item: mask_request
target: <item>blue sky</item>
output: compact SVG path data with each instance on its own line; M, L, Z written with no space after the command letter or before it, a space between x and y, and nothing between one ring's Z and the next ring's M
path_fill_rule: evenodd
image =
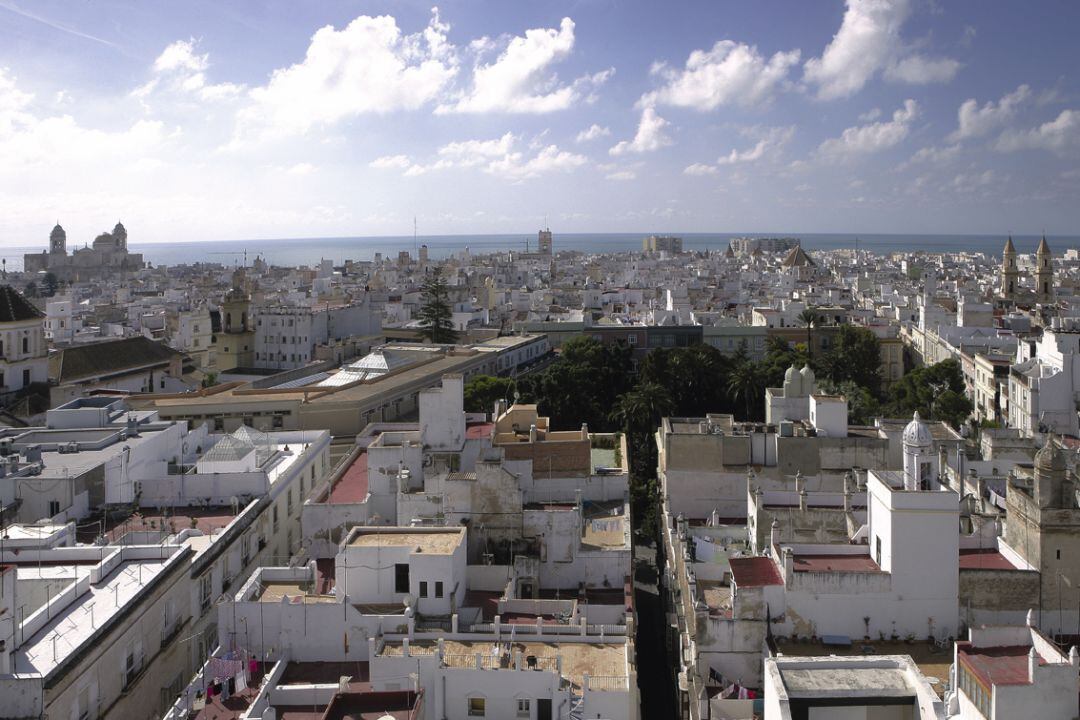
M55 218L67 227L70 243L84 242L122 217L134 242L238 238L410 234L414 218L426 234L531 232L546 220L556 232L729 232L1080 233L1080 48L1075 41L1080 4L1072 2L1013 3L954 0L865 0L798 2L479 2L314 2L200 2L0 0L0 244L43 245Z

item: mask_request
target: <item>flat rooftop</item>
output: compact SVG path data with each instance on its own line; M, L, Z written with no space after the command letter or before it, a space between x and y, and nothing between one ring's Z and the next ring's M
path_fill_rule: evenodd
M1000 685L1022 685L1031 684L1028 672L1028 655L1031 649L1030 645L988 647L984 648L974 647L967 643L961 643L957 649L958 660L967 667L987 686ZM1039 665L1045 664L1045 660L1039 656Z
M983 569L988 570L1014 570L1019 569L1007 558L995 549L984 550L980 549L961 549L959 553L959 568L973 570Z
M856 554L852 555L844 554L831 555L827 554L796 554L793 558L793 571L798 572L835 572L858 573L879 573L883 571L869 554Z
M789 641L778 644L778 652L787 657L816 657L833 655L839 657L880 656L909 656L939 696L943 696L945 684L948 680L952 661L952 648L941 650L931 645L924 639L908 643L902 640L895 641L887 640L864 641L853 639L850 646L824 645L821 641L806 643L798 643Z
M916 690L911 686L903 669L892 667L851 667L847 668L829 667L813 668L782 668L781 673L787 693L792 698L808 697L819 698L823 695L833 694L844 697L869 694L894 697L915 696Z
M366 498L369 490L368 469L368 460L367 451L362 451L357 456L336 481L326 501L331 504L348 503L360 503Z
M350 545L354 547L410 547L421 552L431 554L451 554L463 541L463 532L458 529L432 532L361 532L352 539Z
M150 584L165 568L168 558L123 561L101 583L90 585L88 590L62 609L36 633L25 641L14 653L14 672L19 673L47 675L91 638L94 632L112 616L125 610L128 602L144 587Z
M729 562L734 580L738 587L758 587L783 584L783 580L775 563L770 557L757 556L744 558L731 558Z

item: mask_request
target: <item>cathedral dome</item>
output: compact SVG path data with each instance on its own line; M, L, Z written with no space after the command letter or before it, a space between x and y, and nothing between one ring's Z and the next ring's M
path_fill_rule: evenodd
M918 411L913 414L913 418L905 428L903 435L903 443L910 446L925 447L932 445L933 439L929 428L925 423L921 421Z

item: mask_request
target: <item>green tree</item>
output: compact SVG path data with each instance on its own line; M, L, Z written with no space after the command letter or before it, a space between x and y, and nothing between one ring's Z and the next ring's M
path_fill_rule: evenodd
M47 272L43 278L43 293L46 297L50 297L54 296L59 286L59 282L57 276L51 272Z
M762 390L762 379L759 367L754 362L745 362L732 369L728 381L728 391L733 401L737 403L741 400L744 406L744 414L742 419L749 420L760 418L760 413L753 412L752 409L763 405L764 402L754 403L754 398L759 398Z
M478 375L470 379L464 386L464 408L466 412L479 412L488 413L492 412L496 401L504 399L512 400L514 379L482 375Z
M25 286L24 294L28 297L36 298L39 297L39 291L37 283L35 281L31 281Z
M675 408L675 404L667 388L653 382L646 382L619 397L611 414L611 420L627 434L640 433L652 434L663 417L671 415Z
M818 383L818 391L828 394L843 395L847 401L849 423L855 425L870 425L880 414L881 406L877 398L866 388L859 385L853 381L847 380L836 383L826 377Z
M418 315L423 331L424 337L433 343L442 344L454 343L457 339L458 335L452 324L452 309L448 299L448 286L441 273L441 269L436 267L428 276L422 287L423 302Z
M958 428L971 414L972 406L965 394L964 380L959 363L954 359L949 359L933 365L917 368L907 373L890 388L886 412L893 417L909 417L917 410L923 418L945 421Z
M880 358L880 341L874 333L866 328L845 324L840 327L834 336L832 346L819 360L817 371L819 375L837 384L852 382L857 386L865 389L876 398L880 396L881 391Z
M812 357L813 353L813 329L822 323L822 317L814 307L807 307L796 316L798 320L806 329L806 339L807 353L808 357Z

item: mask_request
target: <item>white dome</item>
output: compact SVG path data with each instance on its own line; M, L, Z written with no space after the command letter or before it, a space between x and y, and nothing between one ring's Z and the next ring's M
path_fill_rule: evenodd
M903 442L905 446L910 446L927 447L932 445L933 439L932 435L927 425L921 421L918 411L916 411L911 422L905 428L903 435Z
M797 375L798 371L794 364L786 370L784 377L785 384L792 382L798 379Z

